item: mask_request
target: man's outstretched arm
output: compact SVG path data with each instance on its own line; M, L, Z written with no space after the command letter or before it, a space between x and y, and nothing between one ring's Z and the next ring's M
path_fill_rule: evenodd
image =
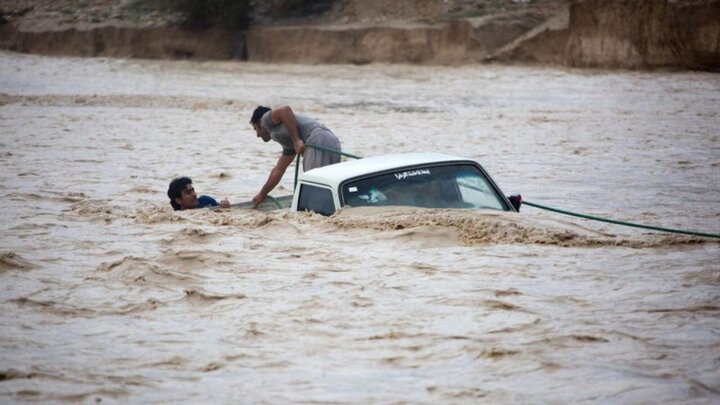
M271 171L269 177L259 193L252 199L254 203L252 208L255 208L266 199L267 195L275 188L282 178L288 166L293 162L295 155L281 155L278 160L275 166Z

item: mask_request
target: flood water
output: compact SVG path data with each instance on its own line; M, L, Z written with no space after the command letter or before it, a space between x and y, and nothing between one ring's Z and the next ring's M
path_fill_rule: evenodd
M720 401L720 243L715 239L658 233L558 215L525 206L519 214L459 210L387 209L347 209L329 218L307 213L239 209L172 212L165 193L172 177L190 175L198 193L245 202L259 190L280 152L279 145L258 140L247 122L255 105L290 105L295 111L312 115L335 131L347 152L362 156L433 150L479 160L506 194L521 193L527 201L619 220L712 233L720 233L720 75L707 73L591 71L498 66L444 67L390 66L311 66L60 58L0 53L0 190L7 200L0 214L0 402L207 403L548 403L708 403ZM293 193L293 170L288 170L275 196Z

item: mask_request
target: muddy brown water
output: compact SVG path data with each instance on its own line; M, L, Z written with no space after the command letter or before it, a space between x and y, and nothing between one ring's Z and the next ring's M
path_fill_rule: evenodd
M720 76L702 73L581 71L516 67L312 66L58 58L0 53L0 189L6 198L0 221L0 402L78 402L303 403L654 402L711 403L720 399L720 244L716 241L594 223L525 207L519 215L482 211L402 209L349 209L329 218L306 213L241 210L172 212L165 195L169 180L178 174L192 177L198 192L237 202L249 200L263 183L280 149L256 139L247 122L255 104L283 105L315 116L337 132L346 151L365 157L394 152L439 151L480 160L506 194L518 192L534 202L616 219L717 233L720 229ZM276 195L292 192L292 174L288 171Z

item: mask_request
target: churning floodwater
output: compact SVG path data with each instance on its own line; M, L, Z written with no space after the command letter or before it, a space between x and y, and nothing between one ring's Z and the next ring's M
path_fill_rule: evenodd
M0 402L235 403L657 403L708 403L720 401L720 244L717 240L657 233L562 216L525 206L519 214L484 211L403 209L346 209L331 217L283 211L264 212L245 209L172 211L165 194L172 177L189 175L200 194L246 202L260 189L281 150L278 145L259 141L247 122L255 105L290 105L295 111L312 115L334 130L348 152L365 157L398 152L435 151L478 159L506 194L521 193L529 201L614 219L713 233L720 232L720 75L705 73L592 71L498 66L436 67L392 65L338 66L273 65L231 62L186 62L61 58L0 53L0 189L6 201L0 216ZM293 173L289 169L274 196L292 193Z

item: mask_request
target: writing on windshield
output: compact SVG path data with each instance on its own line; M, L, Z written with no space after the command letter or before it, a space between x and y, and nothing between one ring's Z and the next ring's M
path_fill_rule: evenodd
M419 169L421 170L416 170L406 171L398 173L395 173L395 177L399 180L405 179L409 177L419 176L424 175L430 175L431 173L429 169Z

